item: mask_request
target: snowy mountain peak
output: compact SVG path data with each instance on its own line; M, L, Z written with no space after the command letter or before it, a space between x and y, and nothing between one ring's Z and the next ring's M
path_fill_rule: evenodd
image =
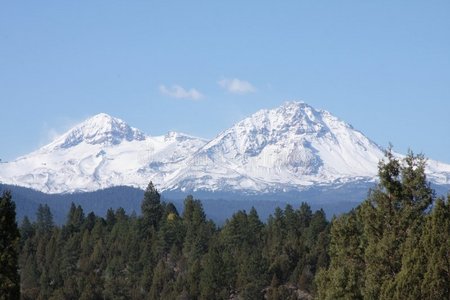
M237 123L210 141L171 131L162 136L147 136L119 119L103 113L96 115L76 126L50 144L12 162L0 164L0 182L30 187L49 193L88 191L119 185L127 185L145 188L150 180L162 191L200 191L240 192L254 194L282 191L298 191L314 187L335 188L347 183L372 182L376 179L378 162L383 158L383 150L360 132L325 110L317 110L304 102L290 101L277 108L261 110ZM450 184L450 166L429 160L427 174L433 183Z
M119 144L123 141L141 140L145 140L145 135L137 129L130 126L122 120L118 118L116 118L104 113L99 113L71 129L49 145L53 148L70 148L84 142L88 144L94 144L115 145Z
M281 118L285 123L302 128L306 132L317 132L333 124L346 127L351 127L350 125L340 120L327 111L323 110L318 110L304 102L291 101L286 103L278 108L268 111L272 118Z
M318 137L324 135L337 128L351 128L351 126L342 121L325 111L315 109L304 102L299 102L291 101L277 108L269 110L265 109L259 111L247 118L239 122L229 129L224 132L209 144L213 145L223 139L229 140L232 139L236 141L232 144L238 144L242 152L258 154L262 148L268 145L276 143L281 140L290 139L297 136L301 140L307 135Z
M169 184L169 188L177 188L181 185L190 188L217 190L241 190L264 191L280 189L296 189L317 184L331 184L337 182L344 182L362 179L371 180L376 176L378 160L383 157L382 149L362 134L327 111L315 109L306 103L292 101L270 110L264 109L239 122L219 135L194 154L185 169L179 169Z

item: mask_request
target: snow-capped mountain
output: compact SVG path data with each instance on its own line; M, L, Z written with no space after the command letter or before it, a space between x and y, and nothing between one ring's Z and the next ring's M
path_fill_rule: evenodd
M83 142L87 144L95 145L96 144L102 144L106 146L119 144L123 141L135 141L133 140L141 141L145 139L145 135L136 128L131 127L122 120L115 118L103 113L100 113L82 123L69 131L44 148L50 149L67 148L73 147Z
M288 102L280 107L270 110L261 110L224 131L189 158L182 163L184 167L177 170L166 184L166 189L225 191L267 192L300 190L315 186L337 186L352 182L372 182L376 180L379 161L385 156L382 148L348 124L324 110L317 110L303 102ZM439 184L448 184L450 180L450 165L429 160L427 173L430 179Z
M150 179L159 185L163 183L168 174L172 174L179 163L205 144L204 140L179 133L171 132L163 136L148 136L117 118L102 113L96 115L71 129L51 143L34 152L19 158L12 162L0 165L0 182L28 187L49 193L59 193L81 191L90 191L113 186L124 185L139 187L145 187Z
M168 188L193 190L197 189L267 191L299 189L313 185L322 184L342 183L354 180L373 180L377 173L377 163L384 156L381 148L347 124L325 111L315 109L303 102L289 102L279 108L268 110L261 110L220 134L183 163L184 167L176 172L168 184Z
M49 193L88 191L119 185L126 185L144 188L151 179L161 191L187 191L241 192L253 194L281 191L299 191L317 186L333 187L354 182L372 182L376 180L378 161L383 158L383 151L379 146L348 124L324 110L317 110L303 102L288 102L280 107L270 110L261 110L224 131L210 142L179 133L170 133L164 136L151 137L128 125L123 121L104 114L97 115L80 124L51 143L32 153L7 164L0 164L0 182L34 188ZM450 165L430 160L427 171L429 179L438 184L450 184Z

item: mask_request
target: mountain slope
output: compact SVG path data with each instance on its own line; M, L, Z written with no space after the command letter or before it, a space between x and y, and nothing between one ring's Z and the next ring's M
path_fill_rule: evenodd
M128 125L123 121L105 114L98 114L73 128L51 143L32 153L9 163L0 165L0 180L5 183L29 187L48 193L59 193L81 191L90 191L113 186L124 185L139 187L144 187L151 180L160 185L167 175L173 172L179 162L189 156L206 142L201 139L178 133L171 132L164 136L151 137Z
M324 110L317 110L303 102L289 102L277 108L269 110L261 110L224 131L210 142L183 134L172 132L164 136L149 136L119 119L103 114L98 114L75 127L49 144L34 152L19 158L13 162L0 164L0 183L29 187L48 193L61 193L81 191L89 191L121 185L144 188L151 179L160 190L168 192L189 192L240 193L251 195L308 190L312 188L334 189L354 183L359 186L376 181L378 161L383 158L383 151L380 147L350 125ZM437 185L450 185L450 165L430 160L428 164L427 173L430 180Z
M348 124L333 116L329 112L315 109L303 102L289 102L280 107L272 110L262 110L243 120L219 135L183 163L184 168L177 171L168 184L169 189L192 189L265 191L293 189L320 184L342 183L354 180L372 180L376 175L378 162L383 156L382 149Z

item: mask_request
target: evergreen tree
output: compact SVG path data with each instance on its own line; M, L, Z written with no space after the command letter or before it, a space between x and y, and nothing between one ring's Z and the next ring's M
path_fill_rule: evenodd
M270 215L268 219L267 230L266 228L267 234L267 255L271 261L281 253L282 253L284 243L286 235L285 219L283 210L278 207L275 210L274 215ZM282 280L278 273L278 279Z
M423 250L422 255L426 255L427 261L424 277L421 283L422 293L422 299L450 299L450 193L446 202L442 200L437 201L431 215L427 217L424 232L422 239Z
M114 226L116 222L116 218L114 210L111 208L110 207L107 211L106 218L106 223L108 227L109 230L111 230L113 226Z
M302 202L300 207L298 211L299 220L299 224L300 228L304 228L308 227L310 222L311 222L312 214L311 208L307 203L303 202Z
M176 297L171 297L172 293L173 295L174 275L173 268L172 268L166 264L169 263L162 259L159 262L155 269L155 271L148 299L173 299Z
M435 195L424 178L424 157L411 154L401 161L388 153L385 161L380 164L380 183L360 206L349 213L333 219L331 224L327 221L323 210L312 212L308 204L302 203L297 210L288 204L284 209L277 208L265 224L260 220L256 209L237 212L220 228L207 219L200 201L188 195L181 217L174 205L162 203L159 194L150 182L142 206L142 216L127 215L124 209L108 210L106 219L89 214L85 217L81 206L72 205L65 226L54 225L49 207L41 204L34 224L25 218L20 230L22 234L20 259L21 291L23 299L310 299L448 299L450 266L448 262L450 214L448 201L438 200L430 214L429 209Z
M46 203L45 205L40 204L37 211L36 216L36 226L37 234L42 237L43 236L48 236L53 228L54 224L53 220L53 216L49 207Z
M37 265L36 258L33 252L27 251L27 255L22 259L21 264L21 275L20 273L21 281L21 295L22 299L33 300L38 298L39 292L39 274ZM29 249L31 243L28 239L25 244L24 249Z
M248 215L248 221L249 243L254 247L261 248L264 240L263 232L264 228L264 224L263 223L260 219L258 214L255 208L253 207L252 207Z
M264 288L268 285L267 265L260 252L256 250L245 254L241 254L243 259L241 260L238 272L237 279L237 289L238 289L240 298L252 300L253 299L263 299L263 292Z
M96 221L96 217L94 213L92 212L90 212L87 216L83 225L84 228L83 229L90 231L94 228Z
M79 231L84 221L84 212L81 206L80 205L76 206L72 201L71 206L68 215L68 219L66 225L70 227L72 231Z
M195 200L190 194L184 201L183 221L186 232L183 248L183 253L191 259L196 260L200 259L203 254L207 251L208 243L211 234L213 230L206 220L206 216L204 212L202 204L199 200Z
M398 299L424 299L422 296L421 286L423 281L423 276L426 270L426 253L423 246L424 246L421 242L421 235L422 227L421 230L414 233L409 234L402 248L402 253L401 270L395 277L393 293L391 298Z
M3 192L3 194L0 198L0 299L20 299L20 280L18 272L18 254L19 250L20 236L16 221L15 203L12 200L10 192Z
M333 220L331 230L331 239L329 252L331 260L328 270L322 269L316 277L317 293L317 299L363 299L364 285L365 260L364 253L365 245L362 236L362 230L361 221L357 210Z
M174 246L179 249L181 248L183 243L185 232L182 221L175 207L171 202L165 208L164 216L162 219L159 232L158 233L158 243L159 243L157 251L158 252L158 256L162 256L164 254L168 254L169 250Z
M185 257L188 267L186 271L186 284L187 294L192 298L198 298L200 295L200 287L201 261L203 255L207 253L209 241L215 229L212 223L206 221L206 216L204 212L202 204L200 200L196 200L190 195L184 200L183 223L186 232L182 249L183 256Z
M386 161L380 162L379 171L380 183L377 189L373 190L361 208L364 225L364 235L367 240L367 247L365 251L366 264L364 296L371 298L379 298L388 299L392 298L397 288L395 280L401 269L403 257L403 248L408 236L416 234L423 222L426 211L434 199L434 193L426 179L425 172L426 159L421 155L414 155L411 151L401 163L389 149L386 153Z
M21 243L21 247L23 247L26 241L30 239L34 235L35 231L28 217L26 215L22 221L20 228Z
M213 299L224 299L224 300L229 298L229 289L228 282L226 275L226 266L222 258L223 248L216 239L211 241L208 253L205 256L203 260L203 268L200 279L200 299L206 299L204 300Z
M163 208L160 201L160 195L154 186L152 182L150 182L147 187L144 194L144 198L142 202L141 208L143 216L144 224L147 228L153 227L157 229L163 213Z
M389 299L422 298L421 284L423 286L426 259L424 255L427 243L420 243L424 223L428 210L435 197L434 193L426 179L425 172L426 159L421 155L415 155L411 152L401 161L395 157L390 149L386 153L386 159L380 162L379 167L380 184L370 192L367 200L363 202L357 210L350 214L339 218L334 221L331 230L330 256L331 260L329 270L322 270L316 280L318 287L319 299L349 298L356 299L360 298L371 299Z

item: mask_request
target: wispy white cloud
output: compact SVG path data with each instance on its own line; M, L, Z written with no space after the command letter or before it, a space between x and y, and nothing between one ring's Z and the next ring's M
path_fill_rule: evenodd
M242 80L235 78L229 79L225 78L217 82L223 88L227 90L228 92L236 94L244 94L251 93L256 91L256 89L250 82L243 80Z
M62 134L55 129L56 128L48 128L48 131L46 132L47 140L52 141L59 137Z
M182 99L200 100L200 99L204 98L204 95L197 90L193 88L189 89L184 88L179 85L172 85L171 87L167 87L164 85L159 85L159 90L162 94L173 98Z
M42 125L39 139L38 147L41 147L53 141L69 130L83 121L87 118L86 116L80 119L68 118L70 117L62 116L55 119L57 120L52 121L52 125L45 121Z

